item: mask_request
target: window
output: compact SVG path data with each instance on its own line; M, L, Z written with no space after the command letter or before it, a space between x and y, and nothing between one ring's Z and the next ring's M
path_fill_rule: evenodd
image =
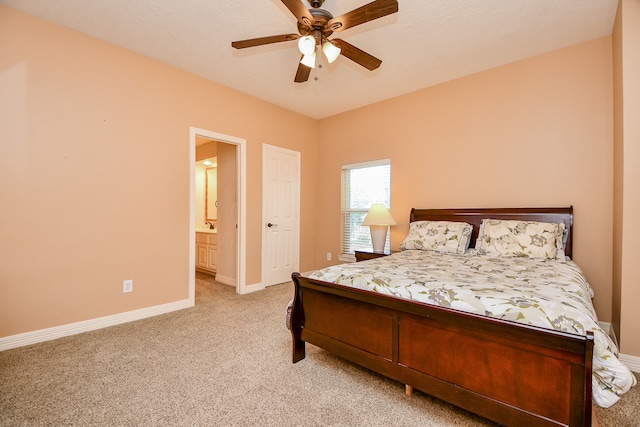
M390 159L342 166L342 217L341 238L342 254L348 256L354 254L356 250L365 250L370 251L372 247L369 227L361 225L371 205L375 203L384 203L389 209L390 205ZM389 250L389 234L385 244L385 251Z

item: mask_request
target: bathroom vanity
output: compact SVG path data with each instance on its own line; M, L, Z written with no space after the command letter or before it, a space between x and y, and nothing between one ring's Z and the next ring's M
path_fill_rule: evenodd
M198 229L196 232L196 270L210 274L215 275L216 271L217 232L215 229Z

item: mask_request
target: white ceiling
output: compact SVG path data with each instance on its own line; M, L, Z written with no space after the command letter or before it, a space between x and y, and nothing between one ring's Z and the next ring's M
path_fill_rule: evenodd
M231 48L231 41L297 32L296 19L280 0L0 0L0 3L144 55L313 118L319 119L504 64L611 34L618 0L399 0L399 12L341 32L338 37L383 60L382 65L375 71L369 71L344 57L313 71L308 82L300 84L293 81L300 56L295 41L239 50ZM370 0L326 0L322 8L337 16L370 2Z

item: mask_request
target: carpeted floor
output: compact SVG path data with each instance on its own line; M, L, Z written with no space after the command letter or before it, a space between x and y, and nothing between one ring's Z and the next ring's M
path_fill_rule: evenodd
M217 283L210 276L197 273L196 306L186 310L0 353L0 426L371 426L490 426L494 424L417 391L411 398L406 396L402 385L335 357L313 346L307 346L307 358L296 364L291 363L291 337L285 326L285 307L292 295L291 283L274 286L260 292L241 296L231 287ZM596 409L600 426L631 427L640 425L640 387L636 387L611 409Z

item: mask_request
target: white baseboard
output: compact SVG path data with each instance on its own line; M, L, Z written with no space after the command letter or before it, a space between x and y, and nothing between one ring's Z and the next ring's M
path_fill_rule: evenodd
M228 285L235 287L236 287L236 279L216 274L215 276L215 280L223 284Z
M632 371L636 373L640 373L640 357L633 356L621 354L619 354L619 360Z
M603 329L605 333L609 334L610 336L612 335L611 324L607 322L599 321L598 322L599 326Z
M604 332L608 334L609 336L613 341L617 348L619 348L619 346L616 335L615 334L615 330L611 327L611 323L599 321L598 323L600 327L604 330Z
M242 294L246 294L266 289L265 288L265 286L260 282L261 283L257 283L249 285L245 285L244 289L243 289L239 292Z
M193 306L193 303L188 299L183 300L151 307L79 322L44 329L0 338L0 351L21 347L77 334L146 318L179 310Z
M640 357L633 356L621 354L619 354L618 359L633 372L640 373ZM617 338L615 332L610 323L606 322L598 322L600 327L611 337L614 342L617 347L618 345Z

